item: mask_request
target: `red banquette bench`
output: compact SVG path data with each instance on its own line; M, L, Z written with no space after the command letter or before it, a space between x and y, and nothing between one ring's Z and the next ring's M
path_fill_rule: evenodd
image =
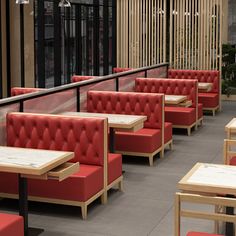
M132 133L133 132L116 132L115 139L115 150L119 153L127 155L148 157L150 166L152 167L154 155L160 152L161 157L164 153L164 145L172 145L172 126L170 123L166 124L165 131L165 139L164 136L164 96L160 94L143 93L123 92L89 91L87 97L87 111L89 112L134 115L143 115L147 116L147 120L144 123L144 128Z
M199 103L203 104L203 110L208 110L212 111L213 115L215 115L215 110L219 109L220 93L220 72L215 70L187 70L169 69L168 72L168 78L185 79L197 79L199 83L200 82L203 82L212 83L212 87L211 91L207 92L199 92L198 95L198 99Z
M72 75L71 81L72 83L77 82L79 82L91 79L96 78L96 76L86 76L74 75L73 77Z
M32 88L18 87L14 87L12 88L11 89L11 96L15 96L24 94L36 92L45 90L41 88Z
M113 68L113 73L118 73L131 70L134 68L126 68L116 67L118 68Z
M24 226L23 217L16 215L1 213L0 214L0 236L24 236Z
M187 129L189 135L190 135L192 126L196 128L203 116L202 111L202 105L198 104L197 93L197 80L185 80L167 79L145 78L135 78L135 92L156 93L163 93L169 95L183 95L187 96L188 100L192 100L192 106L190 107L165 106L165 121L173 123L173 128L183 128Z
M87 218L87 207L91 202L100 197L105 204L107 200L107 190L117 184L118 184L121 190L123 181L122 170L122 158L120 154L107 154L107 138L108 134L107 127L107 120L103 118L81 118L70 116L51 115L43 114L19 113L9 113L7 116L7 145L15 147L31 148L51 150L74 151L74 159L69 162L80 162L80 170L66 179L60 182L56 180L43 180L29 179L28 183L29 199L37 201L45 202L68 205L72 205L81 207L83 220ZM17 175L8 173L0 173L0 196L5 197L15 197L18 191L17 180Z

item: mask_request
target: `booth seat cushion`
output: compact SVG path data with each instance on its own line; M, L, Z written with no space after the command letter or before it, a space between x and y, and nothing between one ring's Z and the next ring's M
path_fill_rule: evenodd
M108 153L108 184L110 184L111 183L122 175L122 158L121 154Z
M23 218L23 217L16 215L0 213L0 236L24 236Z
M174 125L179 125L188 126L192 125L195 121L196 120L195 113L196 112L195 108L177 107L167 107L166 105L165 110L165 119L167 122L171 122Z
M203 108L214 108L218 106L219 104L219 95L216 93L199 93L198 95L198 99L199 103L202 103L203 104Z
M198 119L202 118L203 114L203 104L199 103L198 106Z
M84 81L95 78L94 76L84 76L74 75L73 77L72 75L71 82L73 82L71 83Z
M214 234L207 233L201 232L189 232L188 231L187 236L222 236L224 235Z
M164 128L164 143L166 143L172 139L172 123L166 122L165 121Z
M235 156L231 158L230 161L230 165L235 165L236 167L236 156Z
M18 87L14 87L12 88L11 89L11 96L16 96L30 93L37 92L45 90L46 89L38 88L32 88Z
M162 142L161 141L161 130L157 129L154 129L145 128L141 129L136 132L116 132L115 143L115 149L121 151L132 152L147 153L151 153L155 151L160 147L161 147Z
M128 71L134 69L132 68L124 68L116 67L118 68L113 68L113 73L118 73Z
M28 182L29 191L29 195L34 196L49 198L53 198L63 200L76 201L80 201L84 202L97 193L103 189L103 168L99 166L88 165L80 164L80 170L63 181L60 182L56 180L43 180L29 179ZM16 194L18 191L17 182L17 175L13 174L4 173L0 173L0 188L2 192Z

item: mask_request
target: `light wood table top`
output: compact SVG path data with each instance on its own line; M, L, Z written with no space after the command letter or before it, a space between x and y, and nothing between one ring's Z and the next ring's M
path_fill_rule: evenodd
M42 175L51 170L61 165L74 157L74 153L72 152L55 151L36 149L22 148L10 147L0 146L0 171L5 172L16 173L28 175L34 175L38 176Z
M226 123L225 130L227 134L227 138L230 139L232 135L232 134L236 134L236 118L233 118L227 125Z
M187 96L181 95L165 95L165 104L172 105L176 105L181 103L187 100Z
M224 165L204 163L197 163L178 183L178 189L189 192L196 192L216 195L217 194L225 194L236 195L236 166Z
M198 90L204 91L205 92L209 92L212 88L213 84L211 83L199 82L198 85Z
M85 112L64 112L66 113L61 113L62 115L66 115L82 117L101 117L108 118L108 125L110 128L114 128L117 130L122 130L134 132L142 128L143 128L143 124L144 122L147 118L146 116L132 115L113 114Z

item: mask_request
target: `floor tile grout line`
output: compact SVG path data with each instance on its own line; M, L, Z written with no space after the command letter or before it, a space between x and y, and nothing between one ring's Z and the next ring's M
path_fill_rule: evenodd
M169 213L173 208L175 206L172 204L171 206L167 211L165 215L163 215L163 216L151 230L147 235L148 236L154 231L154 229L158 227L158 226L162 221Z

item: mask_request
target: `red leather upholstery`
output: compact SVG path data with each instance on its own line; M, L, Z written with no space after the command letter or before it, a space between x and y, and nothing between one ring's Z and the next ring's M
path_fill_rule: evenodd
M15 96L29 93L36 92L44 90L45 89L37 88L28 88L18 87L14 87L12 88L11 89L11 96Z
M60 182L56 180L44 180L28 179L28 194L31 196L43 197L50 198L54 198L63 200L78 201L84 202L103 189L104 185L103 180L103 169L101 166L89 165L85 165L81 164L79 172L75 173L65 180ZM2 173L0 171L0 187L2 192L14 194L18 194L18 178L16 174Z
M18 113L11 113L7 115L7 140L8 146L22 147L53 150L74 151L75 157L71 162L80 161L80 171L61 182L53 180L29 180L29 195L56 199L85 202L104 188L104 138L107 133L104 124L107 119L101 118L80 118L73 116L62 116L35 114ZM122 158L120 154L109 154L108 161L108 182L109 184L122 175ZM0 188L2 192L12 193L16 194L18 190L17 181L17 176L13 174L0 173Z
M87 111L92 112L118 114L142 115L146 115L147 119L144 124L144 128L136 132L116 132L115 145L116 150L128 152L151 153L157 150L162 145L161 141L162 137L161 133L162 125L163 113L162 109L163 103L163 95L157 94L136 93L122 92L117 92L89 91L87 101Z
M96 165L103 166L104 156L103 142L104 128L104 119L69 117L21 113L12 113L7 115L7 142L8 146L22 147L31 148L53 150L73 151L75 154L75 158L70 162L75 162L79 161L81 164Z
M162 125L162 105L163 95L152 94L148 93L119 92L101 91L89 91L87 98L87 110L90 112L117 114L142 115L146 115L147 119L144 124L144 128L154 128L161 129Z
M219 88L220 72L215 70L181 70L169 69L168 72L168 78L185 79L197 79L199 83L200 82L208 82L213 84L212 90L210 92L204 93L199 93L198 96L199 100L198 101L203 104L203 108L216 108L219 104L219 92L220 92Z
M117 67L119 68L113 68L113 73L118 73L131 70L134 68L121 68Z
M100 191L104 188L104 136L107 132L104 127L105 118L81 118L70 116L65 117L61 116L36 114L18 113L11 113L7 115L7 142L8 146L55 150L72 151L76 154L72 162L80 161L80 171L61 182L53 180L43 181L45 180L29 180L29 195L65 200L78 201L85 201ZM17 193L17 176L13 174L1 173L0 188L2 192L13 193Z
M74 82L79 82L91 79L95 78L95 76L82 76L75 75L73 76L72 76L71 80L72 84Z
M169 69L168 72L168 78L185 79L197 79L199 83L200 82L204 82L213 83L213 87L211 91L209 92L218 93L219 93L219 80L220 72L215 70L185 70Z
M198 104L198 119L202 118L203 116L203 104L199 103Z
M188 232L186 236L222 236L224 235L214 234L206 233L202 232Z
M163 93L169 95L184 95L188 97L188 100L192 100L192 107L196 107L197 89L197 80L184 80L170 79L142 78L136 78L135 81L135 90L136 92L155 93Z
M236 167L236 156L235 156L231 158L230 161L230 165L235 165Z
M122 159L120 154L109 153L108 156L108 184L110 184L115 180L122 175Z
M164 124L164 142L165 144L172 139L172 123L166 122Z
M219 95L216 93L199 93L198 95L199 103L202 103L204 108L214 108L218 106L219 104Z
M173 123L173 125L177 125L188 126L192 125L196 120L196 116L197 94L197 80L184 80L170 79L140 78L136 78L135 81L135 92L162 93L170 95L183 95L187 96L189 100L192 100L192 107L165 107L165 121Z
M161 131L158 129L143 128L133 133L134 132L116 132L115 145L115 149L117 150L121 150L127 152L128 152L151 153L155 151L159 148L160 148L162 144L161 139Z
M0 236L24 236L24 230L23 221L23 217L17 215L13 215L9 214L0 213Z
M196 120L196 112L195 108L183 107L165 107L165 120L168 122L170 122L175 125L189 126L193 124Z

